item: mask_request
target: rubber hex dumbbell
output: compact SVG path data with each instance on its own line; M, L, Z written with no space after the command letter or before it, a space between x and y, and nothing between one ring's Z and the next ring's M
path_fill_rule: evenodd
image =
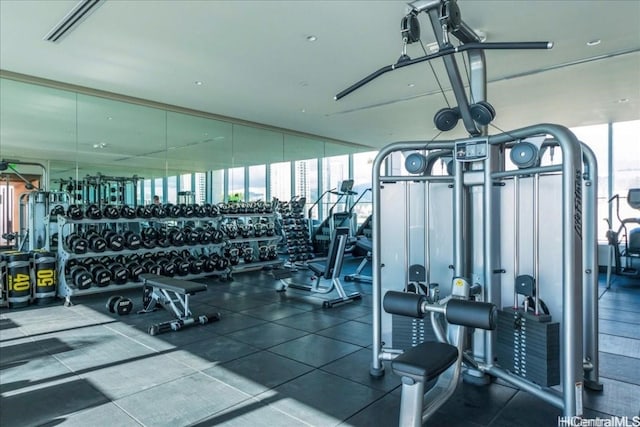
M111 273L112 280L114 284L120 285L124 284L128 281L129 277L129 272L127 268L123 265L119 263L115 262L110 264L108 268Z
M114 231L110 230L103 230L103 237L106 241L108 246L111 251L118 251L123 250L125 246L124 237Z
M144 269L141 264L140 265L137 261L133 260L134 261L130 261L124 266L127 268L129 275L130 280L137 282L140 281L139 275L144 273Z
M112 277L111 273L103 264L99 263L93 263L90 268L90 272L92 276L94 284L99 287L104 287L108 286L111 282Z
M141 265L145 273L160 275L162 271L160 265L156 264L154 260L152 259L147 259L143 261Z
M124 240L124 244L127 249L132 250L138 250L141 246L141 236L134 232L129 230L125 232L123 236Z
M190 263L189 261L185 259L180 257L177 257L172 260L175 263L176 267L176 274L179 276L185 276L189 274L190 270Z
M88 241L78 234L72 233L67 236L66 240L67 246L73 253L78 254L83 254L87 252L88 248Z
M121 296L111 296L106 303L106 307L109 312L114 313L120 315L126 315L132 312L134 307L133 305L133 301L128 298Z
M104 252L107 248L107 242L98 232L94 230L89 230L85 235L85 239L87 240L89 249L90 251L99 253Z
M102 213L105 218L112 219L119 219L120 217L120 210L117 206L113 205L106 205L103 209Z
M70 273L69 274L71 278L71 282L77 289L82 290L89 289L93 283L93 279L89 271L82 265L78 264L70 269Z
M123 205L120 210L120 215L122 218L131 219L135 219L137 215L136 214L136 210L132 207L128 205Z
M155 261L160 267L161 271L160 274L166 276L171 277L175 276L177 268L176 264L172 261L166 258L159 258Z
M67 217L71 219L78 220L82 219L84 215L82 208L78 205L73 204L68 207L67 212Z
M103 218L102 212L98 206L94 204L90 204L86 209L85 212L85 216L90 219L98 220Z

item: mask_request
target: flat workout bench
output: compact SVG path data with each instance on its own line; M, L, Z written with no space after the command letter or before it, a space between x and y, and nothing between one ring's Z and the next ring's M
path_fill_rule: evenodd
M176 317L176 319L156 324L149 327L148 331L150 335L155 335L169 331L177 331L186 326L190 326L196 324L205 324L220 319L220 314L216 313L201 315L196 318L193 316L189 308L189 297L199 292L206 291L208 286L199 283L152 274L143 274L139 276L143 281L143 309L138 313L144 313L155 311L158 306L166 309L170 306Z

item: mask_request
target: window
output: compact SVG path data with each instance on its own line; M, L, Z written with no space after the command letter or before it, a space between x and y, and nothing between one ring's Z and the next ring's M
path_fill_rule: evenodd
M366 191L372 187L372 169L373 163L377 154L377 151L358 153L353 155L353 173L354 185L353 190L359 194L356 197L362 196L357 204L355 205L354 210L357 216L357 220L358 224L362 224L372 213L372 204L371 191Z
M180 176L180 191L192 191L192 174L184 174Z
M281 162L279 163L274 163L270 165L270 191L271 197L275 197L281 201L287 201L292 198L291 189L291 162Z
M216 170L211 172L212 188L211 203L219 203L225 201L224 182L224 170Z
M195 188L190 189L195 193L195 203L202 204L206 202L206 174L198 172L194 174L195 176Z
M618 194L620 197L620 216L622 219L627 218L635 218L640 217L638 210L632 209L629 205L626 198L630 188L640 188L640 151L638 148L638 135L640 135L640 120L634 121L614 123L612 131L613 175L613 195ZM616 218L613 223L617 223ZM613 214L615 216L615 210Z
M324 158L322 164L323 184L322 191L334 189L339 190L342 180L349 179L348 160L348 155L337 156ZM329 211L333 206L333 211L337 212L345 210L346 197L340 197L331 193L329 193L322 198L321 216L326 217L329 215ZM335 205L337 201L339 204Z
M229 169L229 180L227 198L228 201L245 201L244 186L244 167L235 168Z
M190 203L190 200L184 201L178 200L177 193L177 176L171 176L166 178L167 180L167 191L166 202L174 204L179 203Z
M163 194L164 193L163 188L163 178L157 178L155 179L154 180L154 189L153 194L158 196L159 198L162 203L164 199ZM151 198L150 198L148 203L151 203Z
M295 170L294 188L295 188L294 196L305 197L306 201L305 211L307 211L315 202L319 195L318 176L318 163L317 159L312 159L308 160L296 161L294 166ZM311 218L318 219L318 205L313 210Z
M258 165L256 166L251 166L248 168L249 176L249 188L248 201L255 201L259 200L266 201L266 165Z

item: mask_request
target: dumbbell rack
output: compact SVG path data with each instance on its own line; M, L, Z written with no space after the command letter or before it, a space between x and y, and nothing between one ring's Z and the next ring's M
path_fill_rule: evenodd
M264 235L259 237L243 237L231 238L227 237L226 243L229 245L242 244L247 244L254 249L254 260L257 255L260 245L277 245L283 237L275 235L271 236ZM259 213L238 213L232 214L230 213L222 214L222 223L240 219L260 222L261 219L266 218L269 223L273 224L275 220L276 214L272 213ZM239 264L231 266L231 272L237 272L250 271L278 265L283 262L279 257L275 259L263 261L254 261L247 263L243 260L241 255L241 260Z
M286 239L287 252L289 256L288 262L292 264L298 262L305 262L315 257L313 247L310 242L308 220L304 218L304 204L299 203L295 200L293 200L282 207L281 212L283 227Z
M118 251L89 252L78 254L69 251L65 244L64 236L70 231L64 229L75 225L122 224L127 224L147 222L189 222L198 221L207 222L220 221L222 217L196 218L166 218L104 219L70 219L65 216L57 215L58 233L58 297L65 297L65 305L71 305L71 297L142 287L142 282L128 282L124 284L112 284L103 287L93 286L87 289L78 289L72 284L67 282L68 277L65 273L66 264L72 259L79 259L93 257L114 257L120 255L155 253L176 250L208 249L212 251L219 251L225 246L227 242L174 246L150 248L142 248L135 250L129 250L125 249ZM200 278L213 275L230 277L230 268L224 270L179 276L181 279L188 280Z

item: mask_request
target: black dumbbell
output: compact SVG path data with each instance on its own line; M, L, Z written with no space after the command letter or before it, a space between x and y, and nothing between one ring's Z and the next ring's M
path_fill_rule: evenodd
M104 218L111 219L119 219L120 217L120 210L117 206L113 205L106 205L103 209L102 213Z
M114 231L110 230L104 230L102 234L103 238L106 240L108 248L112 251L118 251L123 250L125 246L124 237Z
M185 239L185 243L189 245L196 245L200 243L200 234L202 230L202 229L197 228L195 229L188 229L190 230L188 232L184 231Z
M168 239L171 245L178 246L180 246L184 245L185 241L185 234L181 229L174 227L169 230L167 234L168 234Z
M83 213L82 208L78 205L73 204L68 207L67 212L67 217L76 220L82 219L83 217Z
M97 220L102 219L102 213L99 207L95 204L91 204L86 208L85 213L86 218Z
M117 262L112 262L108 267L111 274L112 280L114 284L120 285L124 284L128 281L129 277L129 272L127 268L122 264Z
M97 231L93 230L89 230L85 235L85 239L87 240L88 244L89 250L93 252L99 252L97 253L104 252L107 248L107 242Z
M84 266L79 264L72 267L69 274L71 278L71 281L76 288L82 290L90 288L92 284L93 280L92 276Z
M147 206L138 206L136 209L136 216L139 218L145 218L147 219L152 217L153 216L151 207Z
M123 205L120 209L120 217L128 219L132 219L136 218L136 210L132 207L128 205Z
M136 260L132 260L127 263L126 266L130 280L137 282L140 281L139 275L144 273L144 268Z
M147 259L143 261L142 261L141 265L143 269L144 273L146 273L160 275L162 270L160 266L159 265L155 263L153 259Z
M124 244L127 249L132 250L138 250L141 246L141 236L134 232L129 230L125 232L123 236L124 240Z
M168 217L174 218L178 218L182 216L183 216L183 210L181 205L166 204L164 207Z
M160 205L155 205L155 204L151 206L151 213L152 217L158 218L160 219L165 218L167 217L167 213L165 207Z
M104 287L109 285L112 278L111 273L103 264L95 262L91 265L89 270L92 276L94 284L99 287Z
M223 257L218 257L217 261L216 262L216 270L221 271L223 271L228 268L229 264L229 260L227 258Z
M177 268L176 264L167 258L161 257L156 260L156 262L160 267L161 270L160 275L171 277L175 276Z
M83 254L87 252L88 248L88 243L86 239L79 235L75 233L70 233L66 238L66 243L68 248L74 253L79 254Z
M183 258L179 257L174 257L176 258L172 258L172 262L175 263L176 267L176 274L179 276L185 276L189 274L190 270L190 262L187 260Z
M64 206L60 205L56 205L51 209L50 214L52 220L56 218L57 218L58 215L64 216L65 215L65 211Z
M106 307L109 312L114 313L120 315L127 315L133 311L133 303L131 299L125 297L119 296L111 296L106 303Z
M202 271L209 273L213 272L215 269L215 263L211 261L211 260L207 255L203 254L202 254L198 257L202 263Z

